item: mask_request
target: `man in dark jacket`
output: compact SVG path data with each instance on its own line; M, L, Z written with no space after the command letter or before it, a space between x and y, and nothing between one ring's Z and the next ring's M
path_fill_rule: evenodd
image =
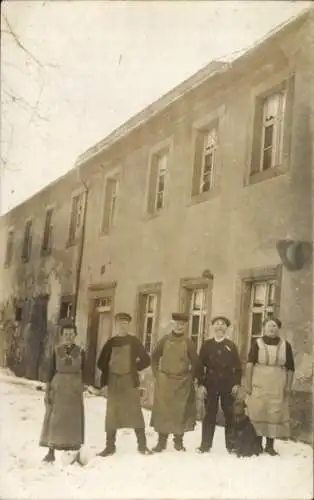
M188 315L180 313L173 313L172 317L175 323L172 332L161 339L157 345L152 355L152 370L156 380L152 413L151 425L158 434L158 444L153 448L153 452L162 452L166 447L168 435L174 434L174 446L177 451L184 451L183 438L185 432L194 430L196 419L196 408L194 382L197 369L198 357L194 343L185 335L188 319Z
M97 363L98 368L102 371L101 382L101 386L108 386L107 406L105 423L106 435L106 448L98 455L104 457L114 454L116 450L115 442L116 438L116 430L123 428L133 428L137 438L139 453L146 455L151 454L147 447L146 440L144 419L140 403L139 380L138 372L148 367L150 363L150 359L138 337L128 334L131 317L128 313L119 313L115 315L116 323L116 335L107 341L102 350Z
M202 344L199 356L200 357L201 369L198 379L198 383L203 386L206 393L205 399L206 411L202 424L202 439L200 447L196 450L200 453L209 452L212 446L216 423L216 419L218 408L219 399L220 400L225 419L225 441L226 447L229 452L233 451L232 434L233 399L232 392L232 388L241 383L242 369L237 347L234 343L226 337L227 330L230 325L229 319L223 316L217 316L212 319L212 324L214 332L214 337L207 340Z

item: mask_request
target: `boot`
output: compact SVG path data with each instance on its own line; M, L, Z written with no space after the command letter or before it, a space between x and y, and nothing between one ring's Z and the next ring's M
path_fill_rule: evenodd
M151 455L152 453L152 451L147 448L147 445L145 431L145 430L141 428L139 429L134 429L136 435L138 446L138 452L144 455Z
M257 453L261 454L264 451L262 445L262 436L257 436L256 443L256 449Z
M211 448L209 444L203 443L196 449L197 454L198 453L201 454L205 453L209 453L211 450Z
M116 431L110 431L112 432L107 432L106 445L106 447L101 452L97 454L97 456L104 457L106 457L114 454L116 451L115 441L116 437Z
M174 435L174 440L173 438L174 443L174 447L176 451L186 451L186 449L183 444L183 434L181 435Z
M167 443L168 435L162 434L159 433L158 442L156 446L151 450L154 452L159 453L165 450L167 445Z
M265 452L272 456L280 455L275 451L274 446L274 439L272 438L267 438L266 441L266 445Z
M55 461L55 453L53 448L49 448L48 452L43 459L44 462L51 463Z

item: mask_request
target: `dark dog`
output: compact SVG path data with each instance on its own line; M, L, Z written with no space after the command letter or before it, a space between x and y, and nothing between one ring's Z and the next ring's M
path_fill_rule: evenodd
M235 452L238 457L249 457L255 455L259 455L261 451L256 432L254 426L245 412L246 405L244 401L240 399L235 399L233 406L233 437Z

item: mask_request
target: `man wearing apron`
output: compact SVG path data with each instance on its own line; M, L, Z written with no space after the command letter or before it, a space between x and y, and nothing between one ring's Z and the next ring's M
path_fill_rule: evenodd
M139 381L139 377L138 372L148 367L150 363L150 359L139 339L134 336L129 334L129 324L131 321L131 316L126 313L119 313L115 315L116 325L116 335L107 341L102 350L98 360L97 365L102 373L101 380L101 386L108 386L106 418L105 420L106 440L106 446L99 456L105 457L114 454L116 450L115 442L117 430L123 428L133 428L136 435L138 446L138 451L145 456L152 453L147 449L144 420L140 402Z
M175 313L171 316L175 322L172 332L161 339L152 355L152 370L156 380L151 422L151 426L159 433L158 444L153 448L153 452L162 452L166 447L168 435L174 434L174 446L177 451L186 451L183 442L184 432L194 430L196 419L196 406L194 384L194 380L198 366L198 358L196 348L193 342L186 336L185 332L189 316L181 313Z

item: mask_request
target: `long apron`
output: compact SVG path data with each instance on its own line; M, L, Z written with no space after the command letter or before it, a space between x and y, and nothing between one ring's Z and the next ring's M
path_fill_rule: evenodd
M154 398L151 421L150 425L159 433L166 434L183 434L184 432L194 430L196 421L196 405L194 385L191 373L189 369L190 363L188 356L186 338L182 338L173 340L169 339L165 342L160 369L157 374L155 387Z
M82 359L80 350L77 346L70 358L65 358L60 355L60 350L56 349L56 373L52 379L50 396L51 403L47 404L45 414L40 440L40 446L48 447L63 450L78 450L84 442L84 417L83 388L81 368Z
M108 392L107 399L107 406L105 422L105 428L106 432L110 431L114 431L121 428L126 428L143 429L145 426L140 400L140 393L138 388L134 386L133 380L131 374L131 345L113 346L109 364Z
M286 343L282 340L276 345L266 345L262 338L258 340L258 362L253 366L252 387L252 393L247 404L248 414L255 428L258 435L273 438L278 438L289 437L290 432L289 425L289 409L288 400L285 396L285 389L287 376L287 372L285 367L286 357Z

